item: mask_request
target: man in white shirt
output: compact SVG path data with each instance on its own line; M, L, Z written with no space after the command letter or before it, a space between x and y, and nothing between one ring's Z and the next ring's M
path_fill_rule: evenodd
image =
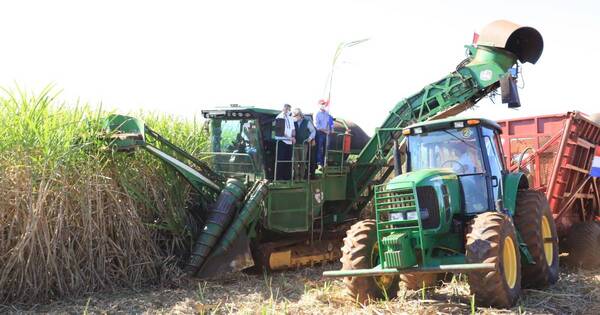
M287 180L291 179L292 159L292 148L295 141L295 130L294 121L291 115L291 105L285 104L283 107L282 112L277 115L276 120L284 124L283 134L276 134L277 147L276 149L277 153L276 174L276 180Z

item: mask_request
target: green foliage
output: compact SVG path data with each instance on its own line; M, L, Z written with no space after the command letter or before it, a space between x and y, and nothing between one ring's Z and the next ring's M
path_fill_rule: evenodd
M110 152L102 137L100 125L109 112L83 104L64 104L57 101L57 94L50 86L34 96L17 88L0 92L0 264L0 304L19 302L38 303L54 298L126 286L133 287L151 283L159 283L172 277L164 272L176 272L177 268L165 267L174 262L173 256L182 257L189 248L192 229L198 223L187 211L194 199L188 184L170 168L149 154L141 150L128 154ZM133 115L143 119L156 131L191 153L205 151L206 137L202 130L200 121L179 119L154 113Z

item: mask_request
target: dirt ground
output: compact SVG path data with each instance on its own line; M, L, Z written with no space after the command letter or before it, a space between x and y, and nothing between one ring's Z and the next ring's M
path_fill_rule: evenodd
M360 305L343 297L343 281L321 278L323 270L339 269L340 264L330 264L325 266L268 274L252 275L241 273L232 274L218 280L206 281L181 279L170 288L150 288L140 291L128 290L112 293L94 294L78 299L57 301L46 305L24 306L0 306L0 313L107 314L225 314L229 313L248 314L431 314L472 314L468 285L460 279L456 278L440 287L432 290L408 291L402 288L391 301L377 301L367 305ZM510 310L474 308L476 314L600 314L600 270L563 272L557 284L544 290L525 290L517 306Z

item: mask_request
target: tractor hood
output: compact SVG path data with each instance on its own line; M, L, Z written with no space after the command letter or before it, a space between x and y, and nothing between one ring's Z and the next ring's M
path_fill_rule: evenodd
M457 181L457 177L454 171L448 168L433 168L429 169L423 169L402 174L389 181L386 188L388 189L412 187L413 182L417 187L427 185L432 186L436 186L440 184L444 181Z
M541 56L543 49L543 40L541 34L534 28L525 26L521 26L512 22L504 20L497 20L485 26L479 35L475 44L482 46L486 46L499 48L503 48L513 53L523 63L528 62L535 64Z

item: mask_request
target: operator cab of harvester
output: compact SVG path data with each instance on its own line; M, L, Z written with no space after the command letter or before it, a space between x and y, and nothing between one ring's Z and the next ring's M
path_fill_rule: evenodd
M497 123L484 119L453 118L415 124L401 130L406 140L403 153L393 154L396 160L402 155L406 171L403 175L399 162L395 160L396 176L387 183L374 188L375 219L358 222L348 233L343 250L343 270L326 272L324 276L346 276L345 281L352 295L361 301L394 293L400 280L410 289L430 288L447 273L467 273L470 286L479 304L506 307L512 306L519 297L521 286L538 287L554 283L558 277L558 252L555 226L544 195L529 188L523 173L507 173L499 138L501 130ZM362 265L354 263L361 254L368 257Z
M208 156L214 170L226 177L247 177L251 180L258 178L272 178L273 170L273 156L268 154L272 150L271 141L271 124L278 111L274 110L249 107L242 107L238 105L231 106L208 110L202 110L202 114L207 120L210 142L210 152L203 153Z

